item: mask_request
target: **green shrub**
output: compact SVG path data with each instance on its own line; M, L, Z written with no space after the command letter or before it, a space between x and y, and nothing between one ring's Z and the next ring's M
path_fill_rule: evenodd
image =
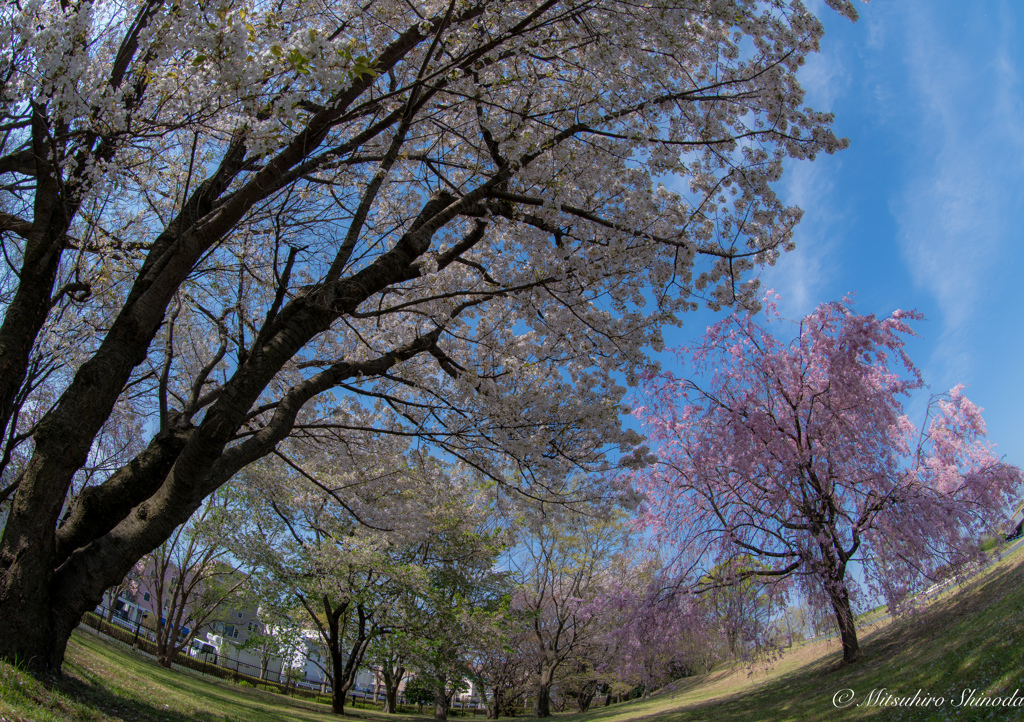
M997 548L1003 540L998 537L992 537L985 540L980 546L980 550L985 553L991 552Z

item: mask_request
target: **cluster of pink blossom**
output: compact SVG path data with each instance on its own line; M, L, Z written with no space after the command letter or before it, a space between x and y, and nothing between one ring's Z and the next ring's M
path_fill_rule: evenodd
M660 540L679 547L681 570L705 588L756 578L770 584L791 577L799 580L805 594L830 606L839 627L847 662L860 656L851 603L858 590L850 568L859 564L870 590L884 594L893 609L911 592L943 576L960 572L978 557L981 544L1004 523L1008 503L1021 488L1021 470L1002 462L987 441L979 410L957 389L933 399L921 430L905 414L902 400L923 387L919 372L905 353L904 341L919 313L898 311L886 318L858 315L849 300L823 304L798 324L795 339L784 343L749 315L734 315L708 329L701 342L680 352L695 376L681 380L667 373L645 379L646 402L636 410L660 457L657 463L634 478L645 496L644 519ZM731 578L717 580L713 570L750 557L760 563Z

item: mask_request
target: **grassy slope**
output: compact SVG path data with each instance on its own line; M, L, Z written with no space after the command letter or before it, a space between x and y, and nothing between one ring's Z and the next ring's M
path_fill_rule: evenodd
M844 719L903 720L962 719L1024 719L1024 707L1002 708L951 705L960 701L965 690L976 690L975 697L1011 696L1018 688L1024 693L1024 548L964 585L939 598L925 611L893 623L885 623L861 636L865 660L843 668L837 641L821 642L794 649L768 671L742 667L680 681L671 692L654 695L648 700L560 718L558 722L622 722L626 720L665 722L680 720L793 720L806 721ZM868 705L866 700L873 690L885 689L895 697L912 696L920 689L922 696L945 697L943 707L920 708ZM855 692L855 703L842 711L833 704L833 696L846 688Z
M861 634L865 661L846 668L839 666L840 653L836 642L820 642L793 649L769 670L731 669L681 681L673 689L644 700L598 709L586 715L560 715L558 722L601 722L693 720L978 719L1024 719L1024 709L951 708L951 699L959 700L964 690L977 689L977 695L1011 695L1019 686L1024 693L1024 549L985 572L969 584L938 599L926 612ZM161 668L87 634L76 634L69 649L64 680L50 688L0 662L0 720L158 720L172 722L244 721L289 722L333 719L326 706ZM943 708L918 709L871 706L837 709L831 700L840 689L852 689L861 703L874 690L884 688L899 696L916 693L947 698ZM387 716L358 709L354 716L375 720L415 720L410 716Z
M241 688L230 682L159 667L155 662L132 655L119 646L86 633L77 632L69 646L63 680L48 688L30 676L0 662L0 721L49 722L53 720L94 720L99 721L128 720L172 722L304 722L336 719L326 705L253 689ZM385 715L358 709L351 717L381 719ZM388 715L387 720L408 720L413 718L401 715Z

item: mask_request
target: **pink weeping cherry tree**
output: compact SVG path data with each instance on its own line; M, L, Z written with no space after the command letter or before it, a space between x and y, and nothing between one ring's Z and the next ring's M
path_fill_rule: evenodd
M637 488L646 495L644 518L661 540L678 546L682 566L697 591L754 577L769 584L795 579L808 597L830 605L840 633L845 664L861 658L851 603L858 590L852 571L857 564L870 591L883 595L895 610L916 590L943 576L961 573L980 557L980 543L1004 521L1008 503L1021 486L1021 470L1000 460L989 442L979 408L966 399L961 386L931 398L923 424L915 426L903 408L910 394L923 387L921 376L905 351L905 338L914 335L909 323L922 319L918 312L898 311L886 318L856 314L851 299L823 304L797 324L794 340L785 343L749 315L733 315L713 326L696 345L679 350L680 358L690 362L691 378L649 374L644 383L645 401L635 412L655 446L660 460L637 476ZM712 569L731 568L730 559L759 560L727 579L717 579ZM778 314L771 302L767 311L778 326Z

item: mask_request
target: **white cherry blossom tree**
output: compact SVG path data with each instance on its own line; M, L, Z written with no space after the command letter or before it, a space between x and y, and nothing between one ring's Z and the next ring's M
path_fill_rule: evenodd
M845 145L830 132L830 116L807 108L795 72L820 41L823 26L796 0L283 0L274 4L248 0L21 0L0 11L0 304L0 443L16 446L16 472L2 478L6 521L0 545L0 656L59 672L67 640L83 611L190 516L213 491L290 435L332 432L353 439L404 438L464 460L501 484L541 498L555 493L567 470L600 468L608 448L628 449L637 439L619 424L620 372L631 383L666 325L703 300L713 307L753 303L750 270L788 249L800 211L782 204L772 189L787 158L812 158ZM130 459L71 497L72 484L114 416L146 420L147 438ZM847 0L828 3L852 18Z

